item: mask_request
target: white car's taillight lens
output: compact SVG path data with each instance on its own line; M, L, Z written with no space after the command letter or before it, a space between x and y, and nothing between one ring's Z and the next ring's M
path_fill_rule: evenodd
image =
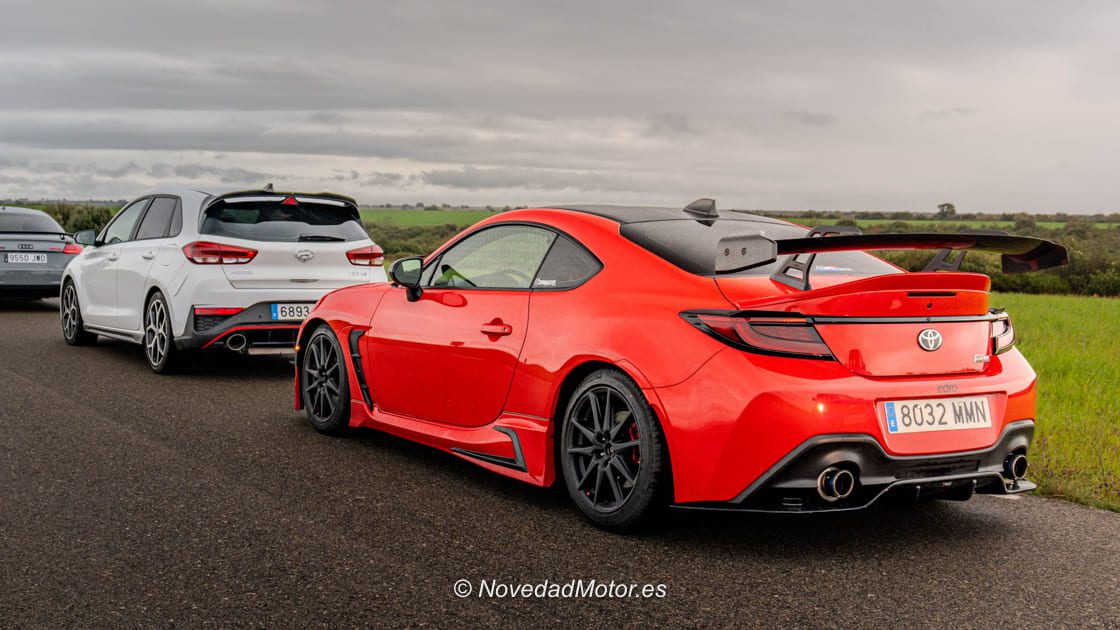
M258 254L257 250L249 248L209 242L200 241L187 244L182 249L188 260L195 264L245 264L251 261Z
M346 254L347 258L351 264L363 266L383 266L384 258L383 250L378 245L372 245L348 251Z

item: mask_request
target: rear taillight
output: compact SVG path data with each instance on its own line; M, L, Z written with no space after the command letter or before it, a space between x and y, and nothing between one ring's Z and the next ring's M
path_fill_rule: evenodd
M187 259L196 264L244 264L250 262L258 254L257 250L249 248L217 243L200 241L187 244L182 249Z
M197 316L230 316L235 315L243 311L243 308L233 307L194 307L194 314Z
M1009 350L1014 346L1015 340L1014 330L1009 316L1003 312L996 312L996 318L991 323L992 354L1000 354Z
M377 244L347 251L346 255L350 263L354 265L369 266L382 266L384 259L383 251Z
M721 312L703 312L683 312L682 316L697 328L723 342L738 348L752 352L771 355L819 359L832 359L832 353L807 318L779 313Z
M83 251L83 247L75 243L66 243L66 244L62 251L63 254L74 255L79 254Z

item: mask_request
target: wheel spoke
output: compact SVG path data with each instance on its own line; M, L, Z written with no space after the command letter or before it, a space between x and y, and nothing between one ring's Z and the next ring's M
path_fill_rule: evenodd
M613 449L617 452L629 448L635 447L640 444L640 440L630 440L630 441L619 443L613 444Z
M632 486L634 483L634 478L621 460L616 456L610 460L611 465L621 474L626 482Z
M602 430L600 414L597 397L592 389L586 393L588 405L591 411L591 418L593 429L596 433Z
M567 449L567 453L571 454L586 455L591 456L598 447L594 445L589 446L579 447L571 447Z
M619 485L617 480L611 470L611 466L608 464L604 464L604 473L608 481L608 484L615 499L614 503L621 504L625 498Z
M582 476L578 482L575 488L580 489L584 488L594 472L599 468L597 463L593 460L588 463L588 464Z
M613 441L619 434L622 428L626 426L632 415L629 410L627 410L618 412L618 417L617 421L613 426L610 433L610 439Z
M604 475L604 467L600 464L595 464L595 468L597 472L595 487L591 500L593 505L598 503L599 496Z
M576 428L590 441L594 442L596 437L594 432L586 428L577 420L574 417L571 421L572 425Z

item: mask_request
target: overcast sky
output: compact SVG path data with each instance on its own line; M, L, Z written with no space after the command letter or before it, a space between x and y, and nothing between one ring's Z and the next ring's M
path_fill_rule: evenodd
M126 198L163 185L226 189L274 182L278 189L334 190L368 202L533 204L581 202L684 204L699 196L714 196L724 208L932 210L942 201L955 202L961 211L1120 212L1120 3L1043 2L691 2L687 3L419 1L388 4L370 1L206 0L167 2L0 0L0 197Z

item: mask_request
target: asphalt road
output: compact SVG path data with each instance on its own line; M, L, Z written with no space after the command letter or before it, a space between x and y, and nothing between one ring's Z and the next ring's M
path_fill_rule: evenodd
M319 626L534 625L885 627L1120 626L1120 515L1040 498L992 498L830 517L767 517L670 512L659 529L633 538L605 533L587 524L558 494L495 476L451 456L369 430L341 439L317 435L291 407L290 367L285 361L213 355L185 376L163 377L150 373L137 346L105 341L89 348L69 348L62 340L54 304L0 304L0 627L211 626L315 627ZM664 598L479 598L480 581L563 584L577 580L666 585ZM473 596L456 598L452 585L470 579Z

